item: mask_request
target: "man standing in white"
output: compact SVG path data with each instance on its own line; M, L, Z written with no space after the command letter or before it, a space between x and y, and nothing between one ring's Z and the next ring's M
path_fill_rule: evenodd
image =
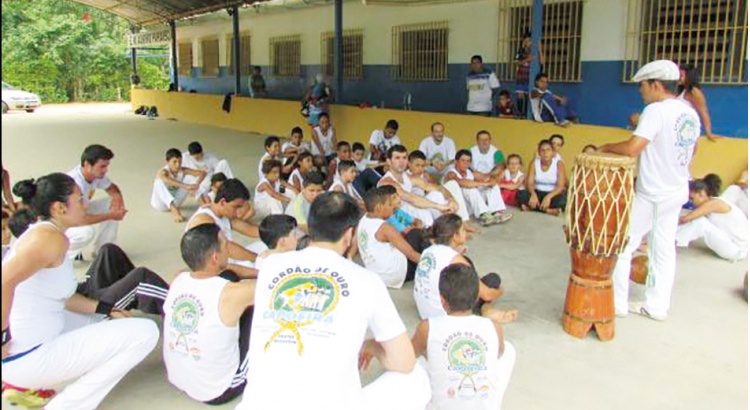
M483 61L481 55L474 55L471 59L471 71L467 74L466 81L466 85L468 92L467 112L475 115L490 116L492 111L493 103L493 92L499 88L500 84L494 72L483 67Z
M449 137L445 136L444 131L444 126L441 122L432 123L431 130L431 135L427 137L420 143L419 150L424 153L427 159L428 165L425 171L433 177L435 181L440 181L447 170L449 165L453 163L456 152L456 147L454 141Z
M211 185L210 181L212 176L217 173L223 173L228 179L235 178L227 160L219 160L217 156L210 152L204 152L202 145L198 142L191 142L188 146L188 151L182 153L182 166L194 170L204 171L206 175L201 184L196 194L197 198L210 192ZM186 176L185 184L191 184L196 182L198 178L191 176Z
M94 255L105 243L116 243L119 221L125 218L126 211L122 194L118 186L110 181L106 176L110 162L114 156L113 152L102 145L96 144L86 147L81 157L81 165L74 168L67 174L74 179L81 191L84 203L88 205L87 213L83 225L71 228L66 231L66 235L70 241L69 256L79 256L83 248L96 238L93 251ZM91 196L97 188L105 191L110 196L92 201ZM98 226L99 232L96 236L94 225Z
M679 67L669 60L657 60L642 67L632 79L640 84L640 92L646 105L632 137L626 141L602 146L599 151L640 158L635 198L631 211L628 245L619 256L614 272L616 314L621 317L626 316L629 310L657 320L665 320L669 311L676 266L676 234L681 206L688 195L689 166L700 132L700 123L698 115L693 108L676 98L673 91L675 83L679 78ZM643 237L649 233L649 270L644 303L628 305L629 279L632 254L640 244Z
M354 409L424 409L430 397L429 382L425 370L416 365L415 355L404 325L381 279L375 274L348 260L342 256L354 240L354 232L361 214L355 201L343 193L329 192L318 197L312 205L308 223L311 239L310 246L301 251L270 255L264 260L259 273L255 296L255 309L249 353L250 373L242 401L237 410L264 408L349 410ZM357 366L366 367L374 355L387 372L369 385L362 389ZM375 339L365 340L368 329Z

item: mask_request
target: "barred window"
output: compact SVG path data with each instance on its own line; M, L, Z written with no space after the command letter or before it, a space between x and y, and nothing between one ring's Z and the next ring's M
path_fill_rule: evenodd
M191 76L193 57L192 42L185 42L183 43L179 43L178 48L178 71L179 75L184 76Z
M396 26L392 27L392 63L391 76L394 81L446 81L448 77L448 45L449 29L448 22L436 22L430 23Z
M240 33L240 55L242 67L240 71L242 75L246 76L251 74L251 58L250 60L251 52L251 38L249 33ZM227 71L230 76L235 74L234 68L235 66L234 55L234 36L230 34L227 38L227 50L228 62Z
M206 39L202 41L202 76L207 77L216 77L219 73L219 44L218 39Z
M362 79L363 55L363 35L362 30L344 30L343 37L343 56L344 70L343 77L349 79ZM321 63L323 66L324 74L330 76L334 75L335 66L334 57L335 52L334 43L334 32L329 31L321 34Z
M270 61L272 65L272 75L283 77L292 77L301 75L301 35L292 35L288 36L274 37L269 39Z
M696 67L701 83L728 84L747 84L746 58L748 22L747 0L677 0L669 1L647 0L629 0L626 51L626 59L623 69L623 81L629 81L641 65L657 59L669 59L681 64L691 64Z
M549 77L550 81L561 82L581 82L581 32L583 13L583 1L557 1L544 3L543 14L542 35L541 39L542 69ZM511 0L504 3L501 7L498 52L500 60L496 71L500 80L515 81L520 66L517 62L522 58L525 52L523 42L525 35L531 31L533 19L532 12L532 0Z

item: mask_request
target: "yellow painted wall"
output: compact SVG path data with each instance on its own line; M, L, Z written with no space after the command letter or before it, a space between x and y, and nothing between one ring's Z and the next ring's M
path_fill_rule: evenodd
M454 139L458 148L473 146L477 130L487 129L492 133L494 142L506 154L519 153L526 164L535 151L538 141L555 133L564 135L566 142L561 155L569 161L588 144L599 145L628 138L630 133L623 129L586 125L574 125L568 128L561 128L551 124L541 124L523 120L486 118L464 115L383 109L362 109L350 106L331 106L331 115L339 140L367 143L372 130L382 128L387 120L395 119L400 123L399 135L403 143L410 149L416 149L420 141L429 134L430 126L435 120L445 124L447 134ZM287 136L294 126L307 127L304 119L299 113L299 102L239 97L233 100L231 113L222 112L223 97L219 96L134 89L132 95L132 107L157 105L160 118L172 118L183 121L244 131ZM696 178L711 172L717 173L726 183L735 180L748 164L748 140L727 138L714 143L701 138L697 154L692 164L691 171Z

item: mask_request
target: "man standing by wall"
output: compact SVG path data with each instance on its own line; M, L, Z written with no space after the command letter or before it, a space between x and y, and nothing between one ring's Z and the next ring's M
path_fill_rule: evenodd
M492 111L493 101L493 93L500 88L500 84L494 72L483 67L483 61L481 55L474 55L471 59L471 71L467 74L466 81L466 85L468 93L467 113L475 115L490 116Z

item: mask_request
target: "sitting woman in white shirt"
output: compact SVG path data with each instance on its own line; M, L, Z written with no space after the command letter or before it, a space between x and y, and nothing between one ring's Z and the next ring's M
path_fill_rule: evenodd
M542 140L538 145L538 157L529 165L528 174L526 179L527 189L519 192L517 199L523 211L533 210L558 216L566 207L565 170L562 161L557 160L550 140Z

